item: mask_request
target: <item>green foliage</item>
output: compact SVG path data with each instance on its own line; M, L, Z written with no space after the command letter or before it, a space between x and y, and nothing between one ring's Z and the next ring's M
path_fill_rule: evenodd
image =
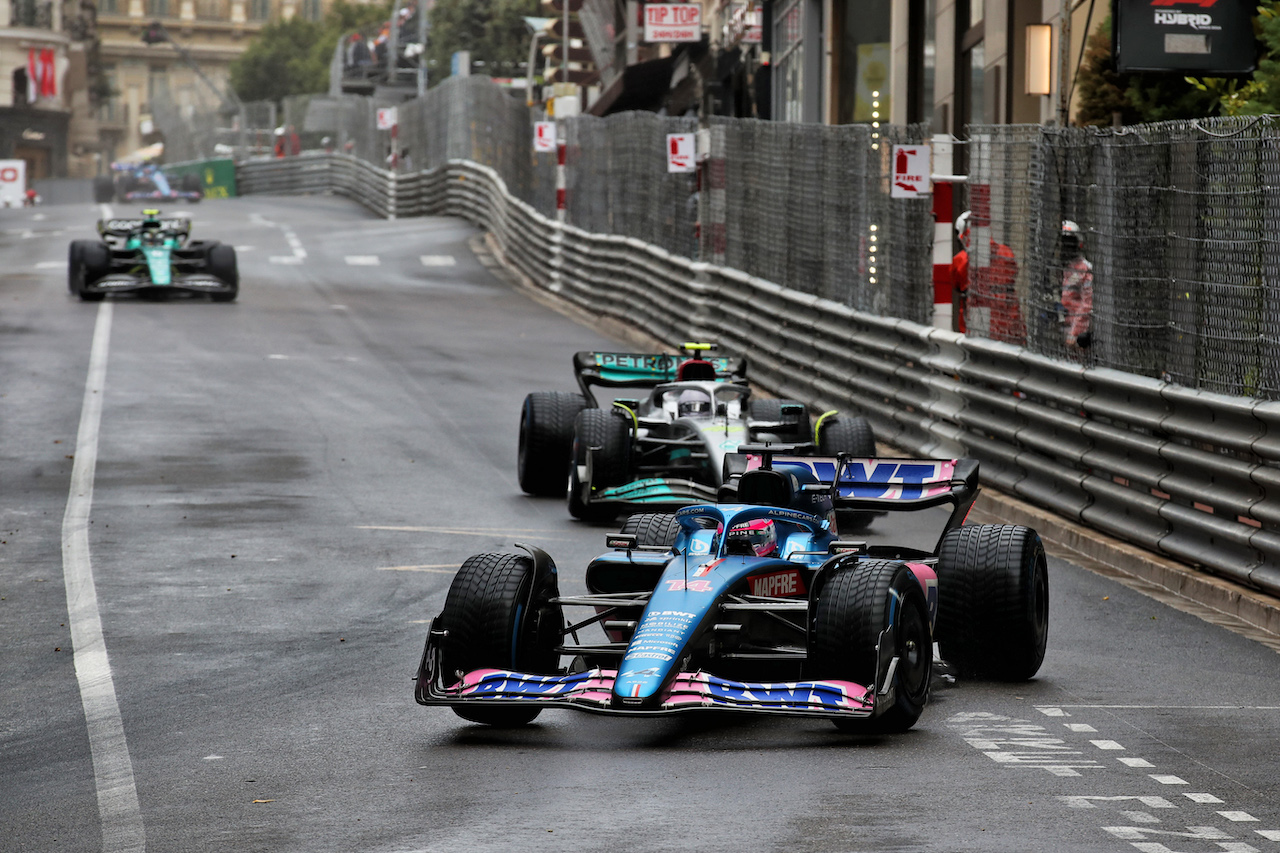
M438 0L430 14L431 31L428 40L428 55L433 68L439 69L433 79L442 79L450 68L452 53L461 50L471 51L471 60L484 62L482 74L500 77L521 75L526 62L530 35L522 17L540 15L538 0Z
M1084 57L1077 75L1077 85L1080 96L1076 116L1077 122L1084 125L1109 126L1113 123L1113 113L1120 113L1121 124L1129 124L1204 117L1215 114L1218 109L1218 97L1204 87L1189 79L1170 74L1141 72L1125 74L1117 73L1111 50L1111 20L1109 16L1087 39Z
M267 100L278 101L287 96L323 92L328 89L330 62L339 39L355 31L376 26L390 16L390 3L383 3L366 6L337 0L321 22L306 21L297 15L289 21L276 21L265 26L243 54L232 63L230 70L231 84L241 99L247 101Z

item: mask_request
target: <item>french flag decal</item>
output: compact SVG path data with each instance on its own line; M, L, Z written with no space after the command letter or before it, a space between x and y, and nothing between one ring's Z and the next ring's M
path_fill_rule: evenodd
M694 577L704 577L712 572L712 570L723 562L723 558L721 558L700 566L693 574Z

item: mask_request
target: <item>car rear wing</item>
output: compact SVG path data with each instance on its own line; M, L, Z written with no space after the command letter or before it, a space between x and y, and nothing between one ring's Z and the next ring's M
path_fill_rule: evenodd
M186 234L190 232L190 220L179 217L162 219L122 218L103 219L98 221L98 232L104 236L126 236L140 229L148 222L155 223L160 230Z
M946 505L954 507L947 529L963 521L976 499L979 489L979 462L974 459L928 459L855 457L842 454L836 457L791 455L793 447L785 445L741 445L739 454L726 456L726 475L731 476L763 468L792 473L802 491L828 491L836 509L867 511L911 511Z
M714 370L716 381L746 381L747 361L745 357L727 357L702 354L712 345L687 344L682 348L697 355L684 354L640 353L580 351L573 356L574 371L583 393L590 399L594 399L590 386L615 387L652 387L679 380L679 366L693 358L709 363Z

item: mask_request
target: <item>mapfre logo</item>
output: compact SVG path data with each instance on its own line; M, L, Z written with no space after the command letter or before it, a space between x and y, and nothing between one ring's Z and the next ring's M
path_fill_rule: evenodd
M1218 0L1151 0L1150 6L1155 7L1186 6L1195 6L1206 9L1213 7Z

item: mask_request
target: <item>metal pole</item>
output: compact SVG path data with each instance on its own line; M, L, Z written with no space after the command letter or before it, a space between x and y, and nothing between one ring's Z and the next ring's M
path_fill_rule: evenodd
M1071 82L1072 75L1070 59L1072 0L1061 0L1058 51L1058 97L1057 122L1059 126L1065 127L1069 125Z
M417 57L417 96L421 97L426 95L426 31L428 31L428 22L426 22L426 0L417 0L417 44L422 45L422 52Z
M563 11L563 55L562 59L563 83L569 83L569 47L570 43L569 30L569 11L570 5L569 0L561 0L564 6Z

